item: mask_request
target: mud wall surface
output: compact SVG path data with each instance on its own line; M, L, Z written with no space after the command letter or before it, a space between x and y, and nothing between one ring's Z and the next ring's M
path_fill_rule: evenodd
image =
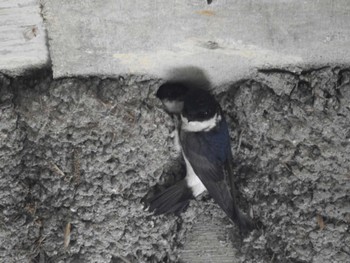
M253 216L259 227L244 240L240 240L236 228L230 224L224 214L208 196L193 201L185 213L180 216L155 216L144 210L140 201L157 184L171 183L181 177L181 159L173 148L173 141L170 135L173 129L171 118L164 112L154 94L161 81L144 77L128 77L116 79L84 78L69 78L53 80L50 72L43 72L29 77L11 78L0 75L0 259L10 262L234 262L350 262L350 242L350 69L343 67L325 67L295 73L278 70L260 71L255 77L224 88L216 95L226 114L230 128L240 206ZM213 240L211 251L205 244L205 240ZM202 240L204 233L212 233Z

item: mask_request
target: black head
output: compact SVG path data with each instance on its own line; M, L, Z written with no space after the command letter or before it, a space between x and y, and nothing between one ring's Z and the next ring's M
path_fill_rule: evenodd
M183 100L185 95L188 91L189 89L183 83L177 82L166 82L160 86L156 94L156 95L160 100L164 100L175 101L173 100L181 101Z
M193 89L186 95L182 115L188 119L188 121L203 121L208 120L214 117L217 112L219 111L220 107L213 95L209 93L209 91L201 89Z

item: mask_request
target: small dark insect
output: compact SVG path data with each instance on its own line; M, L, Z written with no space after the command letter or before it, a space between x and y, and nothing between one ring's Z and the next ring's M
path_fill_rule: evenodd
M39 30L37 26L33 26L26 28L26 29L23 33L25 39L28 41L32 39L38 35L39 34Z
M207 0L207 4L210 5L212 2L212 0Z

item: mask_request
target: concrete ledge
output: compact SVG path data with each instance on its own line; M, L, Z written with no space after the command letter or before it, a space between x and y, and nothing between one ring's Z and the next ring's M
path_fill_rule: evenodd
M0 71L4 72L10 75L20 75L26 70L36 68L40 68L48 64L49 58L48 49L46 45L46 34L42 18L40 12L40 7L38 1L34 0L2 0L0 3Z
M178 74L172 70L193 67L201 68L212 82L217 85L245 77L259 68L274 67L286 67L291 68L299 66L350 62L349 50L350 42L350 7L346 0L334 1L324 0L316 1L294 1L290 0L278 1L236 1L214 0L209 6L205 0L187 1L164 1L160 0L148 1L139 0L127 1L86 1L80 2L65 0L45 0L44 5L49 35L54 77L82 75L98 75L113 76L123 74L145 74L168 78Z

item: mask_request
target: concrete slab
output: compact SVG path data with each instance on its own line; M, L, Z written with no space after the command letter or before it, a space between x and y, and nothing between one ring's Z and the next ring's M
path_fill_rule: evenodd
M239 253L238 249L240 245L240 238L237 229L227 227L223 222L223 220L210 216L202 214L194 224L191 230L188 234L184 245L180 252L180 258L181 262L200 263L210 263L214 262L227 263L238 262ZM232 240L233 233L238 235Z
M40 3L36 0L2 0L0 3L0 71L12 75L20 75L27 69L39 68L48 64L49 58L48 49L46 43L46 33L41 15Z
M346 63L350 62L350 6L347 0L332 1L328 0L308 1L280 0L281 1L265 0L240 1L214 0L209 6L205 0L188 1L184 0L170 1L157 0L149 1L139 0L117 1L112 0L98 1L43 0L50 39L50 47L54 77L60 77L78 75L102 75L111 76L123 74L147 74L163 77L178 75L177 68L182 74L185 68L192 67L201 68L215 85L241 78L261 67L292 67L313 64Z

